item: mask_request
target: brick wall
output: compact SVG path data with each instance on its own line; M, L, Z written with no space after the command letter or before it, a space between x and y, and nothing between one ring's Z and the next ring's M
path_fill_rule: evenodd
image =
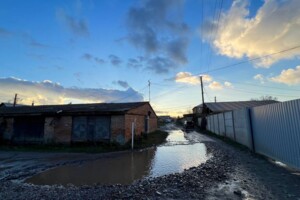
M5 141L11 141L13 137L14 127L14 119L12 118L0 118L0 126L2 123L2 127L0 131L1 131L0 136L0 138L4 140Z
M111 116L111 138L110 140L114 142L121 143L119 144L124 144L126 142L125 135L125 116L123 115L115 115Z
M149 120L149 132L152 132L156 130L157 128L157 117L154 111L150 105L151 104L144 104L144 105L134 109L129 110L125 116L125 137L127 141L131 139L131 130L132 122L136 121L135 126L135 135L139 137L143 131L144 134L145 132L145 128L146 118L148 117L148 113L150 110L151 114Z
M131 139L132 131L132 122L135 122L135 134L137 137L141 136L141 133L144 132L145 132L145 116L135 115L129 114L131 115L125 115L125 137L126 141L130 140Z
M45 118L44 137L44 141L45 143L64 144L70 144L71 140L72 132L72 117L70 116L64 116L60 117L49 117Z

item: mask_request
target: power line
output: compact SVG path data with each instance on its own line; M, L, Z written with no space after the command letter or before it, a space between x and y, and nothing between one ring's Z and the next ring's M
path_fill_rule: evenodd
M208 70L201 73L208 73L217 71L232 67L242 64L253 61L258 60L271 56L283 53L296 49L300 48L300 45L296 46L295 46L291 48L286 49L273 53L258 57L257 57L250 59L245 60L240 62L235 63L221 67L211 70Z
M282 88L270 86L260 85L248 83L244 83L235 81L229 81L231 82L237 84L249 85L252 86L261 87L273 89L283 90L296 91L300 91L300 90L287 88ZM228 80L221 79L217 78L217 80L215 77L215 80L222 81L228 81Z
M218 17L216 25L216 27L210 31L212 32L211 35L211 40L213 40L216 36L218 32L219 26L219 22L221 14L221 12L223 5L223 0L221 0L220 8L219 10ZM210 69L212 54L213 51L211 47L210 50L209 59L208 66L208 70L210 70ZM217 0L215 2L215 11L214 15L213 22L215 22L216 13L217 13L216 11Z
M267 93L263 92L248 90L247 88L247 90L232 88L226 88L228 89L244 93L255 94L265 95ZM289 97L298 98L299 96L284 95L280 94L268 93L268 95L279 96L285 97Z

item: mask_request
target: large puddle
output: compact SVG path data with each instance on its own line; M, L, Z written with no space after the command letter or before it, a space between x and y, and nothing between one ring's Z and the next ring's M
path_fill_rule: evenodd
M208 158L205 145L202 143L188 144L188 140L185 139L184 134L181 130L172 130L168 136L166 145L160 146L156 148L147 149L142 151L126 152L114 155L108 158L103 158L91 161L87 161L80 165L67 165L51 169L36 175L26 180L26 182L41 185L48 185L59 184L63 185L72 184L79 186L79 185L106 184L131 184L133 181L145 178L155 177L178 172L182 172L186 169L199 165L205 162Z

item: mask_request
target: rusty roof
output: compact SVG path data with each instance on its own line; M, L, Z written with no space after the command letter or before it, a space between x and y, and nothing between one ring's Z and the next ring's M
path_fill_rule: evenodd
M270 100L267 100L263 101L245 101L227 102L208 102L204 104L213 112L223 112L240 109L243 108L247 108L265 105L275 103L279 103L278 101ZM202 104L199 105L195 107L202 107Z
M105 114L124 113L130 110L141 106L145 104L148 104L150 102L133 102L129 103L104 103L82 104L78 104L56 105L51 105L31 106L9 107L0 107L0 116L11 116L28 115L57 114L65 115L63 114L90 113Z

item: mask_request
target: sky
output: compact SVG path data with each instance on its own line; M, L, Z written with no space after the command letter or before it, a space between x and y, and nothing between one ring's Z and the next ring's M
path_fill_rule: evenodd
M38 105L105 102L109 103L124 102L149 101L158 115L180 116L185 113L190 113L193 107L202 103L199 75L203 77L204 91L204 100L211 103L216 98L216 102L233 101L244 101L269 96L276 97L280 102L300 98L300 0L235 0L143 0L64 0L41 1L35 0L0 0L0 102L13 102L14 95L18 94L18 104Z

